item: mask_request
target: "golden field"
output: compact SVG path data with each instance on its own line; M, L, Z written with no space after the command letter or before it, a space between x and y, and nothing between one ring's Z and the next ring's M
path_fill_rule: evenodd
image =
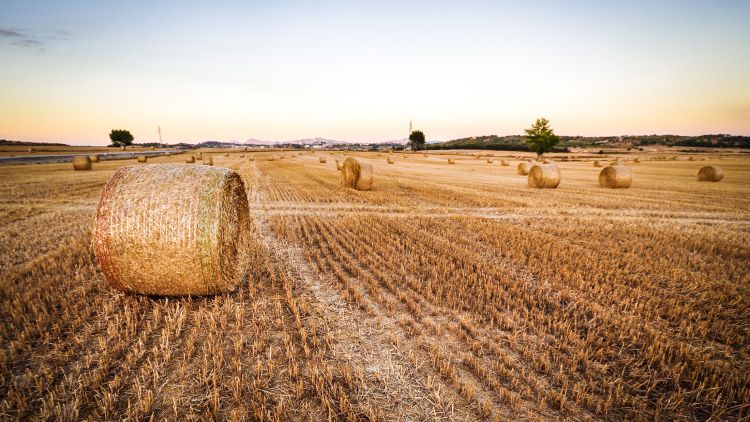
M213 154L214 165L237 169L246 184L257 244L248 281L233 293L204 298L155 298L117 293L105 282L93 257L91 241L94 212L103 186L119 166L135 164L135 160L95 162L93 171L73 172L71 164L0 166L0 419L95 420L139 419L200 420L499 420L746 419L750 413L750 158L707 156L707 161L651 161L645 153L640 164L630 163L634 179L630 189L600 189L592 161L558 162L563 179L558 189L530 189L510 154L494 152L493 164L469 154L393 154L389 165L387 153L347 153L372 161L375 177L374 191L340 190L335 158L342 152L286 152ZM719 183L697 183L698 168L709 164L722 165L726 177ZM184 155L150 158L149 163L184 162Z

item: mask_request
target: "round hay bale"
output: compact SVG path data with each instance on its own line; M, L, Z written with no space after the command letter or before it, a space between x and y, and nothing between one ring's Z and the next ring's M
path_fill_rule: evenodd
M532 163L525 161L523 161L518 164L517 171L518 175L528 175L533 165Z
M319 163L326 163L326 158L324 157L320 157L319 159Z
M424 159L425 158L428 158L428 154L423 154Z
M491 164L492 162L493 164L493 160L492 158L488 158L487 157L486 162Z
M448 162L448 164L455 164L455 160L454 159L450 159L449 157Z
M405 152L403 155L403 158L408 158L408 156Z
M196 160L202 160L202 153L198 153L196 156Z
M610 166L619 166L623 165L623 163L617 160L612 162L611 161Z
M274 156L270 156L268 159L268 161L275 161L276 159L276 157Z
M688 161L696 161L695 157L692 157L692 156L688 158Z
M78 171L91 170L92 168L92 162L88 156L74 156L73 159L73 166L74 170Z
M723 169L719 166L704 166L699 170L698 175L698 181L713 182L718 182L722 180L724 176Z
M253 162L255 161L255 157L254 156L250 156L249 159L249 161Z
M394 160L389 156L387 159L387 163L390 164L394 164Z
M348 157L343 163L341 167L341 176L340 174L341 187L359 190L369 190L372 188L373 180L373 169L371 164L362 160L352 157Z
M137 155L137 162L140 163L146 163L148 159L147 156L143 155L139 155L138 157Z
M551 164L554 162L550 159L544 158L546 159L543 159L542 163L545 164Z
M89 155L89 159L90 159L92 163L98 163L100 162L100 158L99 155L93 154L95 155Z
M211 155L207 155L203 157L203 164L209 166L213 166L213 160Z
M336 167L338 171L339 169L339 172L342 168L342 163L338 160L336 160Z
M593 163L593 166L596 167L603 167L603 166L599 160L595 160Z
M244 154L240 154L240 158L244 158L246 156Z
M536 188L557 188L560 182L560 172L558 167L554 164L535 164L530 168L528 175L528 186Z
M115 288L126 292L160 296L205 295L235 290L245 274L244 262L250 235L248 202L242 180L237 172L224 168L212 168L179 164L159 164L148 166L126 166L117 170L103 190L96 214L93 243L97 261L108 283Z
M504 166L509 166L509 161L507 160L501 160L501 165Z
M30 149L29 147L27 151L30 153L36 152L36 149L32 147Z
M192 155L188 155L186 158L186 163L195 163L195 157Z
M606 188L627 188L631 186L632 182L632 172L627 166L621 165L614 165L603 168L599 175L599 186Z
M638 158L636 158L632 161L635 163L641 163L641 160Z

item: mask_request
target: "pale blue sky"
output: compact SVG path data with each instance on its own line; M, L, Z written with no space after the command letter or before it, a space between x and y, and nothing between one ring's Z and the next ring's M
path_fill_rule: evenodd
M560 2L224 2L0 1L0 138L104 145L110 128L130 128L138 141L154 140L158 124L162 126L167 141L238 140L249 138L284 140L315 136L354 141L391 140L405 137L409 119L435 141L484 134L518 134L536 118L545 115L559 134L604 135L667 133L687 134L716 133L750 134L750 1Z

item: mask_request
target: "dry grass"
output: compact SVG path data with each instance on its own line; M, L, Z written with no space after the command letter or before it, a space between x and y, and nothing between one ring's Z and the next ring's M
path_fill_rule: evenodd
M338 171L308 154L268 162L269 152L258 152L256 162L218 155L214 164L236 170L245 184L254 224L250 235L262 245L249 259L248 280L233 293L193 299L155 298L118 293L107 284L94 259L91 242L95 208L105 183L125 161L103 161L91 172L71 172L69 163L0 167L0 320L0 414L4 419L91 420L243 420L523 420L527 419L672 420L734 420L748 418L750 398L750 267L750 167L747 159L646 161L631 170L637 183L627 190L601 190L591 162L558 162L565 181L557 189L538 192L513 167L487 166L482 160L453 155L462 165L445 166L449 151L438 160L406 160L390 167L385 160L370 160L378 179L374 191L340 190ZM700 183L695 178L700 167L721 163L725 176L721 183ZM183 163L184 157L152 157L153 163ZM347 156L368 159L376 155L351 152Z

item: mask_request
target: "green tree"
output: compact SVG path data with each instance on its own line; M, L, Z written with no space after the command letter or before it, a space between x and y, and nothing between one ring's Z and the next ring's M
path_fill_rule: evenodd
M426 142L424 132L417 130L410 133L409 138L409 146L413 149L411 150L417 151L425 148Z
M109 136L112 142L112 146L116 146L118 147L131 145L134 138L132 134L127 130L117 130L113 129L110 133Z
M549 121L545 118L541 118L536 120L534 124L529 128L525 129L526 134L525 139L531 150L536 153L538 158L546 152L550 151L560 142L560 138L555 134L549 125Z

